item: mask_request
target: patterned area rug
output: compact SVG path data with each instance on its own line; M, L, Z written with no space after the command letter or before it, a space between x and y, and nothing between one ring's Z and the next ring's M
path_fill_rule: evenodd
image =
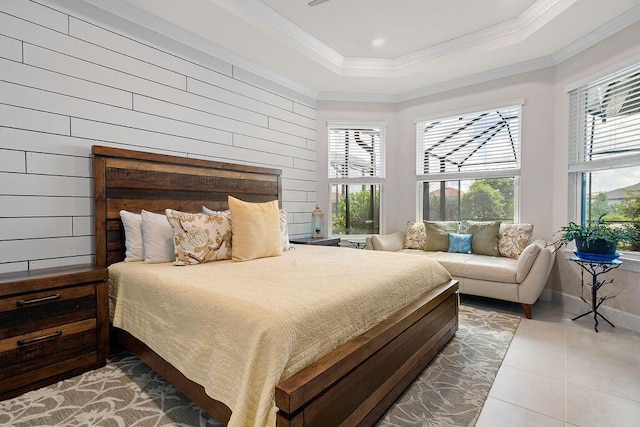
M219 426L219 424L133 355L125 352L110 357L107 366L0 403L0 426L116 426L120 427L183 426ZM488 309L460 305L460 327L455 336L413 384L379 422L377 426L473 426L480 412L519 322L520 316L497 313Z

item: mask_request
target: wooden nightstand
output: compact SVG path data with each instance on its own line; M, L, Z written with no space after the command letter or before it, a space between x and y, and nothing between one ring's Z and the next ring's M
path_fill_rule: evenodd
M108 273L106 269L89 266L74 266L0 275L0 401L104 365L108 354L109 346L108 317Z
M290 243L301 244L317 245L326 246L339 246L340 242L340 237L335 237L315 238L309 237L307 238L298 238L290 239Z

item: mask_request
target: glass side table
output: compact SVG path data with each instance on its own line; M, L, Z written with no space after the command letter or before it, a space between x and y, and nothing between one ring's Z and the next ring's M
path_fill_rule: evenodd
M608 319L598 312L599 307L605 301L616 296L610 296L598 297L597 293L600 288L605 285L613 282L613 279L606 280L602 280L598 277L618 267L623 263L619 260L605 261L600 261L588 260L576 257L569 258L581 267L581 293L580 298L591 307L591 310L573 318L574 321L592 313L594 318L594 330L598 333L598 316L600 317L613 327L616 327ZM591 275L591 300L587 301L584 297L584 276L585 272Z

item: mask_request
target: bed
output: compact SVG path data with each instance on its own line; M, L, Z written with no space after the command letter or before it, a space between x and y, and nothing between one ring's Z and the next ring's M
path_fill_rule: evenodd
M455 333L458 326L457 282L435 275L439 279L425 292L414 295L407 293L403 302L389 313L382 313L380 323L372 315L379 309L374 301L387 300L387 295L361 299L369 302L357 319L372 316L368 323L363 322L356 334L343 342L328 343L330 349L311 356L304 350L306 359L299 358L287 365L273 388L265 392L278 409L274 417L278 426L373 425L420 373ZM119 215L120 210L136 211L145 210L163 213L167 207L186 212L199 212L203 205L215 210L226 210L228 195L252 202L281 201L281 174L279 170L98 146L94 146L95 248L97 266L109 267L113 277L122 274L122 269L151 271L142 264L128 267L121 262L124 258L124 231ZM149 332L146 339L134 328L113 328L114 339L134 353L220 422L231 425L245 425L228 405L212 397L211 386L158 346L152 337L165 334L177 339L181 333L159 325L158 330ZM406 257L393 258L395 254L372 254L352 249L300 246L280 257L237 263L227 261L190 267L155 266L157 278L165 278L166 289L171 289L171 273L178 271L203 271L215 267L215 275L221 274L225 269L237 271L238 264L270 270L278 264L291 264L303 269L307 259L327 257L327 262L338 262L333 257L355 256L357 263L398 264L398 270L418 267L410 262L404 267L399 265ZM292 300L282 310L293 310L298 303L302 312L311 311L301 303L306 297L287 298L288 294L283 290L280 296L274 291L274 301ZM359 284L342 274L344 288L357 287L353 295L359 295L372 279ZM293 290L296 279L311 289L313 284L296 275L286 286ZM141 272L127 273L138 284ZM206 310L192 310L195 317ZM280 322L287 316L273 315ZM271 313L271 308L263 307L263 313ZM133 312L137 303L132 303L128 309ZM162 285L152 291L162 293ZM410 276L424 276L417 271ZM266 286L264 278L256 280ZM337 286L342 279L334 278ZM258 273L245 273L252 277Z

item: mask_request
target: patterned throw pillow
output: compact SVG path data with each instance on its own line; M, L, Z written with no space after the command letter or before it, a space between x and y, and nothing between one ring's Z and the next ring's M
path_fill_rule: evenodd
M529 244L531 240L533 231L533 224L503 224L501 225L498 237L498 247L500 256L518 259L520 255Z
M449 245L448 252L453 253L461 253L470 254L471 250L473 235L471 234L465 234L449 233Z
M422 249L424 248L426 236L425 225L423 222L408 222L407 227L404 244L404 249Z
M231 258L232 240L230 216L223 213L212 215L197 213L186 213L166 208L165 214L173 230L175 249L175 258L174 265L190 265L216 261Z

